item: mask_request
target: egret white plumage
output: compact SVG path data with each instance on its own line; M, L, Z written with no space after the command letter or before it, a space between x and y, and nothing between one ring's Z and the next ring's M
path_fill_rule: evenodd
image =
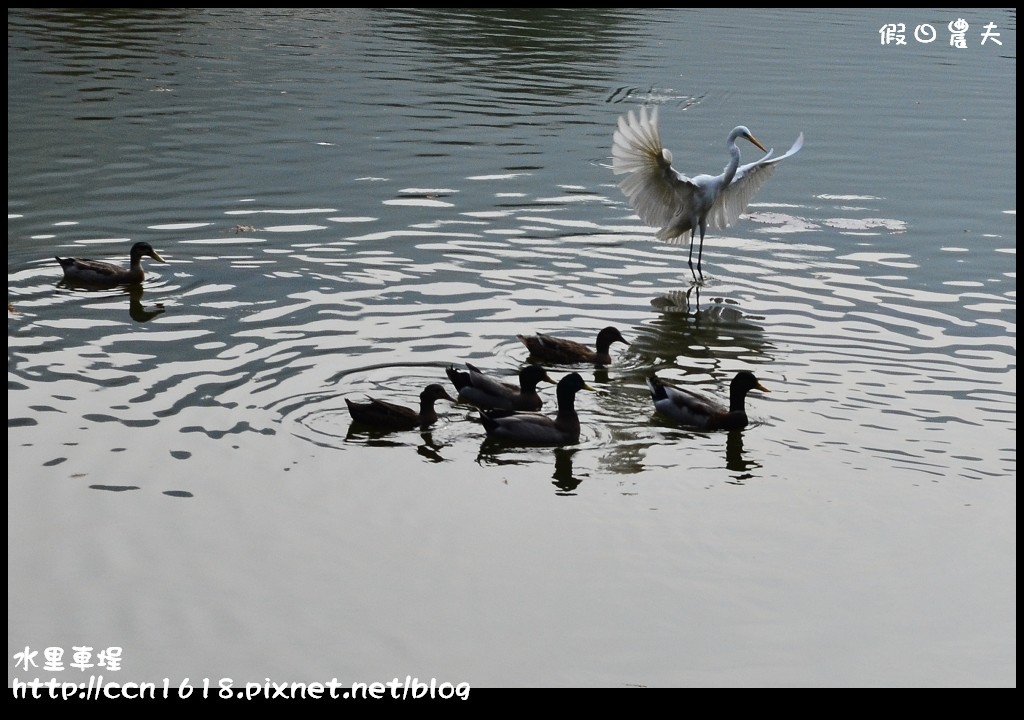
M746 126L738 126L729 133L726 144L731 157L723 172L715 176L704 174L688 177L672 167L672 153L662 146L658 124L658 109L655 105L649 115L645 107L641 107L638 115L631 111L620 117L613 138L613 173L628 175L620 182L620 188L643 223L659 228L655 237L671 244L690 243L688 263L696 281L698 272L703 280L701 264L704 237L707 227L722 229L734 223L747 207L754 195L774 171L779 162L797 153L805 142L802 132L787 153L776 157L757 140ZM741 166L737 139L747 140L766 153L761 159ZM693 240L698 229L700 234L697 268L694 273L692 258Z

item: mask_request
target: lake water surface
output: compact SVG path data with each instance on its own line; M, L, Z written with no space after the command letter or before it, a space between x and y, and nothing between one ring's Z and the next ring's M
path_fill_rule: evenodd
M895 9L857 11L611 10L28 10L8 11L9 683L35 678L82 682L104 670L68 668L75 647L123 648L117 682L374 682L409 676L475 686L1016 686L1016 12ZM412 407L421 389L466 362L511 378L527 359L516 334L547 332L589 343L608 324L626 336L607 368L550 367L554 379L576 368L594 389L576 398L584 431L576 446L522 449L489 444L471 407L440 402L440 421L424 432L369 433L352 426L344 398L383 397ZM740 123L780 154L803 132L805 148L782 164L735 226L706 235L702 285L693 285L684 248L661 244L630 209L611 171L611 139L619 114L657 105L663 140L682 171L718 173L727 160L724 137ZM650 372L723 399L732 375L749 368L771 392L749 395L750 426L737 433L689 431L656 415L644 382ZM144 239L162 254L141 288L91 291L63 287L54 254L127 261L128 247ZM905 22L907 44L881 44L880 27ZM949 22L967 21L966 49L949 45ZM44 648L65 650L63 671L43 669ZM934 43L916 41L913 28L928 23L939 33ZM1002 44L980 40L990 22ZM39 667L16 662L29 648Z

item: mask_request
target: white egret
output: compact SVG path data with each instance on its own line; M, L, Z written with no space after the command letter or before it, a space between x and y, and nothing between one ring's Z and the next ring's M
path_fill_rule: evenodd
M797 153L803 145L803 132L785 154L775 158L744 126L735 127L728 135L727 144L730 160L722 173L715 176L703 174L689 177L672 168L672 153L662 146L658 125L658 108L654 107L650 114L641 106L638 116L632 111L620 117L613 138L613 173L628 175L620 182L620 187L641 220L648 225L659 227L655 237L671 244L690 243L688 263L696 281L698 272L703 280L701 264L704 237L707 227L722 229L735 222L780 161ZM735 142L742 137L767 154L759 160L740 166L740 149ZM692 261L692 245L697 229L700 233L700 246L696 273Z

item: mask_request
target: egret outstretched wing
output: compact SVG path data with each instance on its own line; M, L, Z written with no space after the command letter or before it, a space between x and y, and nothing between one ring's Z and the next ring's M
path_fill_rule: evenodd
M687 176L672 167L672 153L662 147L658 123L658 107L653 108L649 115L646 108L641 107L638 115L631 111L620 117L612 139L613 173L626 176L620 183L620 188L642 222L657 228L656 238L672 244L690 244L689 266L693 271L692 244L696 232L700 230L700 249L695 277L700 271L704 236L708 226L721 229L729 226L737 220L780 161L797 153L803 145L802 132L786 154L776 157L759 142L744 125L731 130L726 142L731 159L721 174ZM740 152L736 141L743 138L767 154L757 161L740 166Z
M740 166L737 170L732 182L716 198L707 217L707 225L717 229L723 229L733 224L746 209L754 196L774 172L779 162L797 153L803 147L804 137L801 132L793 145L784 155L772 157L773 151L769 151L764 157L757 161Z
M641 220L650 226L662 228L677 225L672 221L691 217L696 207L698 188L692 181L672 168L672 154L663 148L657 124L658 108L653 108L650 117L642 106L638 117L631 111L619 118L618 127L613 138L613 173L618 174L630 174L620 182L620 188ZM659 238L670 242L693 230L692 226L680 229L674 238Z

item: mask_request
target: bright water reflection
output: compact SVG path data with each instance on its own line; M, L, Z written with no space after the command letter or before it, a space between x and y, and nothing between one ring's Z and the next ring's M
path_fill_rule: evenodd
M1014 50L920 48L899 55L878 46L877 28L897 15L924 22L920 11L758 14L756 26L741 11L22 10L9 13L9 645L123 644L133 680L181 676L369 681L410 673L495 685L1008 685L1015 682L1015 583L1015 163L1000 154L1013 146ZM430 430L381 434L352 429L343 398L375 395L408 405L453 362L513 376L527 355L516 334L545 331L589 343L610 323L632 343L613 346L611 367L581 369L597 392L578 395L584 434L572 448L512 448L489 444L470 406L439 404L441 420ZM692 287L683 249L658 244L628 208L608 164L617 115L643 103L661 105L663 137L684 169L718 171L725 132L740 121L778 149L804 130L808 145L778 171L737 226L706 237L703 287ZM723 398L729 377L747 367L772 391L747 399L752 423L744 432L704 433L677 427L655 415L643 379L652 372ZM53 254L121 259L134 241L147 240L170 262L148 268L143 288L90 292L61 287ZM972 14L1015 37L1014 13ZM950 107L948 87L973 88L969 107Z

